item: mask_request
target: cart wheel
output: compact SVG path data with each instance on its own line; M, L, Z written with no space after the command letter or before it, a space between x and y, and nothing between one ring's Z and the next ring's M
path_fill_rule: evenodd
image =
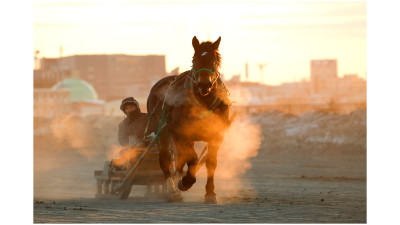
M128 185L128 187L126 187L121 190L120 190L119 194L119 198L122 199L127 199L130 194L132 189L132 185Z

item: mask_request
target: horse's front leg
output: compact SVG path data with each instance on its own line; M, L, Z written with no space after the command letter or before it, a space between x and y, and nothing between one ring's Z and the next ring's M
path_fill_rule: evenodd
M178 186L179 190L184 191L186 191L191 188L196 181L196 169L198 162L198 157L194 149L194 143L192 142L180 141L182 142L177 142L179 151L178 154L180 159L179 161L183 163L186 162L188 167L188 169L186 175L179 181Z
M206 187L205 202L208 203L217 203L217 196L215 192L214 191L215 187L214 182L214 176L215 170L217 166L217 153L222 141L213 141L215 142L210 142L208 148L208 152L206 156L207 179Z

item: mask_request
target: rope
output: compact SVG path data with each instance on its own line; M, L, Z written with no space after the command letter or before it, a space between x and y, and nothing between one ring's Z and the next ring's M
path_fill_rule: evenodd
M165 95L162 107L163 111L161 119L158 127L156 136L154 137L158 139L159 147L161 147L161 143L160 139L161 131L162 126L166 123L168 115L166 112L166 110L165 103L170 90L173 84L177 81L179 76L178 76L170 83ZM156 108L155 106L152 113L152 115L155 110ZM168 137L169 135L169 130L168 132ZM158 102L156 106L157 106L159 102ZM149 118L150 120L150 117Z
M143 141L144 140L146 136L145 135L147 132L150 122L151 118L154 113L156 108L160 102L160 100L159 100L153 109L149 116L146 126L143 137Z
M150 120L154 112L154 109L150 114L147 122L143 137L143 141L146 137L146 135L150 122Z
M158 129L156 136L157 136L160 130L160 127L164 124L161 124L165 111L165 104L166 98L168 94L170 89L171 89L171 85L177 81L179 76L177 76L170 84L167 90L167 93L164 99L162 108L164 111L162 115L162 116ZM153 115L155 111L155 110L160 102L161 99L159 99L159 100L153 109L149 116L144 133L143 137L143 141L144 140L146 136L145 135L147 132L150 122L151 118ZM164 122L166 122L166 117L165 120Z
M162 117L159 124L156 136L155 138L159 139L158 140L159 146L161 149L161 145L160 138L161 132L160 132L163 125L165 124L167 116L166 115L166 111L164 106L163 109Z
M192 80L196 85L197 83L191 76L187 75L188 78Z

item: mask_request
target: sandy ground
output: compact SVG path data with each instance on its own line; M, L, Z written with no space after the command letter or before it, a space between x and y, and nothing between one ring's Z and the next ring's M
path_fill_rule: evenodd
M237 180L216 180L216 190L219 196L219 203L215 205L204 204L202 195L204 194L204 178L199 180L189 192L183 193L184 201L175 203L167 202L163 199L152 199L144 198L145 186L134 186L129 199L125 200L102 200L94 198L95 184L92 175L92 166L79 166L63 167L48 173L35 173L34 223L41 223L366 223L366 195L365 158L355 157L337 159L321 159L315 158L283 160L279 158L267 160L253 160L253 168ZM78 178L86 181L67 184L66 180L70 179L74 180ZM66 185L61 191L52 189L57 187L59 182ZM44 182L51 177L53 182Z
M146 186L134 186L130 197L126 200L94 199L96 188L92 170L101 169L107 154L93 154L88 151L83 154L80 150L68 151L47 151L44 143L37 143L34 153L34 223L366 223L366 147L347 143L316 145L310 150L296 155L293 151L278 151L279 146L286 150L294 138L281 143L265 137L256 157L247 159L251 166L246 172L231 178L224 178L218 168L216 172L216 192L220 197L217 205L204 204L205 167L199 171L198 181L191 190L182 194L183 202L167 202L162 198L144 198ZM272 129L277 130L278 125L264 130L272 138ZM345 154L346 150L341 147L351 149L351 154ZM336 149L336 153L329 153L328 148ZM288 118L289 123L293 123L293 118ZM283 136L276 140L284 140ZM279 129L276 134L282 133Z

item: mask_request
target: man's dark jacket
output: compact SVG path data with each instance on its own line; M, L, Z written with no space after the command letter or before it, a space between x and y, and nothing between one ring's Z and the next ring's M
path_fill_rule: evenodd
M135 137L141 140L144 136L144 131L145 131L148 119L148 114L146 113L140 113L139 115L135 116L132 120L127 117L119 124L118 140L120 144L120 145L124 146L125 145L129 145L129 136L133 135Z

